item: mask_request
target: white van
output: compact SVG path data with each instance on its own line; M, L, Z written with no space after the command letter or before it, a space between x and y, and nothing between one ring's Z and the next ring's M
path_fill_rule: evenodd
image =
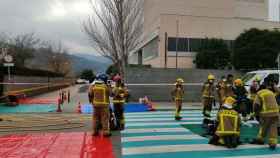
M242 79L247 90L249 91L249 89L253 82L257 77L259 77L261 81L261 83L263 83L265 78L271 75L274 76L275 79L278 79L279 82L280 78L280 70L261 70L257 71L254 71L246 73L246 74ZM278 88L280 85L280 83L278 83Z

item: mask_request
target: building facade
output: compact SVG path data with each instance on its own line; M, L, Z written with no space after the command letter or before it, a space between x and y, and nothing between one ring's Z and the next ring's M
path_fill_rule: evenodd
M167 68L195 68L194 61L197 49L205 38L219 38L225 40L230 47L234 40L243 32L247 29L253 28L266 29L271 29L280 28L280 22L270 21L269 12L269 4L268 0L187 0L144 0L144 29L143 40L139 48L132 52L129 61L132 64L139 64L152 65L152 67Z

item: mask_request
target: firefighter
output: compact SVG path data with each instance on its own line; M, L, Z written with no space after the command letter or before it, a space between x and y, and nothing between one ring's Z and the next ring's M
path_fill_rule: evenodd
M260 87L260 77L257 76L253 81L252 85L250 87L250 100L253 102L255 99L258 91Z
M203 111L204 120L203 121L203 125L207 125L208 123L211 119L212 104L215 102L215 95L214 97L215 88L214 84L215 80L215 76L213 75L208 75L208 79L207 82L204 83L202 90L202 95Z
M91 87L89 90L89 100L93 105L94 112L93 117L93 136L97 136L98 134L98 123L101 125L103 136L107 137L111 136L111 135L109 127L109 98L110 90L106 83L107 83L107 79L108 79L106 74L98 74L96 77L95 84L91 86Z
M259 124L260 122L259 132L257 138L252 141L253 144L264 144L264 140L267 135L269 137L268 142L269 140L269 148L273 150L276 148L278 141L278 135L277 128L279 121L279 110L278 106L273 89L272 81L268 78L268 84L261 85L260 90L257 94L256 98L255 99L253 107L255 114L255 115L259 117Z
M216 90L217 88L217 92L219 99L219 103L220 107L222 106L225 100L226 83L226 78L224 75L218 83L217 86Z
M113 78L113 79L116 84L112 91L113 97L114 111L116 119L117 127L117 129L122 130L124 130L125 126L124 109L124 105L125 101L126 91L124 87L122 85L122 80L120 76L118 75Z
M250 87L250 98L249 96L250 101L249 104L250 108L249 112L250 114L250 116L252 119L254 114L253 109L253 104L255 99L257 95L257 93L259 90L260 86L260 82L261 80L259 76L257 76L253 81L252 85Z
M183 86L184 80L182 78L178 78L176 81L174 90L172 90L171 94L174 101L175 101L176 105L175 120L180 120L183 118L180 115L180 113L182 109L182 105L184 92L184 88Z
M249 106L249 101L247 97L248 93L246 89L243 84L243 81L240 79L236 79L234 82L234 87L233 89L234 95L237 100L237 106L234 107L236 111L237 111L241 114L244 120L248 119L246 117L249 112L250 114L251 108Z
M233 87L233 82L234 76L231 74L230 73L227 77L225 91L225 97L234 96Z
M229 148L236 148L240 143L239 139L240 135L240 130L241 120L239 115L238 112L233 109L233 105L237 102L236 101L233 97L226 97L225 101L217 115L217 123L216 121L217 127L214 136L210 139L209 144L222 145L224 145Z

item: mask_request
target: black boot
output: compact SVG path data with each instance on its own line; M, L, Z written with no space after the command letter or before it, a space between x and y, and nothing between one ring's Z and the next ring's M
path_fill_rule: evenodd
M263 145L264 145L264 141L259 140L257 139L253 139L250 143L250 144Z
M179 121L183 118L180 116L175 116L175 120L178 121Z
M269 145L269 149L271 150L275 150L276 149L276 145Z

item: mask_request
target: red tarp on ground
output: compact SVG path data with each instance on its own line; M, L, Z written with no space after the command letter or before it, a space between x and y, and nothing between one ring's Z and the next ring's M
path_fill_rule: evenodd
M57 133L53 134L49 133L50 134L38 134L16 135L12 135L8 136L0 137L0 157L3 158L115 158L111 141L109 138L92 137L90 134L84 133Z
M58 99L20 99L19 102L19 104L56 104L58 103Z

